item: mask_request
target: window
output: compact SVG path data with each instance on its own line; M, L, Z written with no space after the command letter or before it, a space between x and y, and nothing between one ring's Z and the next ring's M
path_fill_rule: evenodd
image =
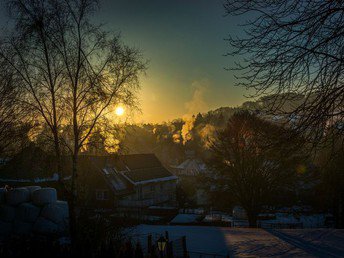
M160 184L160 190L163 191L164 187L164 185L162 184Z
M151 191L155 191L155 186L153 185L151 185L150 188Z
M107 190L96 190L96 200L108 200L109 198L109 194Z
M6 165L8 160L9 159L4 158L0 158L0 165Z

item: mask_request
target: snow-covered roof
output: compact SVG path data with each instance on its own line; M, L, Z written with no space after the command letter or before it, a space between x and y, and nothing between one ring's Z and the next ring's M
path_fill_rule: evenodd
M177 177L173 175L165 177L157 178L148 179L146 180L134 181L125 174L122 175L127 178L133 185L141 185L151 183L156 183L166 181L170 181L179 179Z
M80 174L86 171L92 170L103 175L110 186L116 191L125 191L133 185L172 180L176 180L178 178L165 168L154 154L132 154L128 155L80 155L78 163ZM4 167L0 171L0 182L6 182L10 183L47 182L58 181L58 177L56 172L56 158L46 153L42 150L36 148L26 150L19 154L14 158ZM70 158L66 156L63 159L63 171L62 175L65 180L69 180L71 173L71 165Z
M172 166L172 168L177 169L179 174L186 175L196 175L205 173L208 171L207 167L203 161L199 159L195 158L189 158L177 166Z

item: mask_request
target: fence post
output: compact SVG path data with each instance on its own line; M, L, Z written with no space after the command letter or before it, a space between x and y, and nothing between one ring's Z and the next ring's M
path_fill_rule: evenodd
M167 241L166 246L165 253L166 251L166 256L167 258L171 258L174 257L173 254L173 250L172 243L171 241Z
M147 250L149 257L152 253L152 236L150 233L147 237Z
M166 246L166 255L168 258L172 258L173 257L172 242L169 241L169 235L168 231L165 231L165 238L167 243Z
M184 258L188 258L188 255L186 243L186 236L183 236L182 239L183 252L183 256Z

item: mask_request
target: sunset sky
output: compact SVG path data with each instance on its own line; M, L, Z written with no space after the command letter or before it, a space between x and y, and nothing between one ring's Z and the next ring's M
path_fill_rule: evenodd
M142 81L141 103L142 115L136 115L136 121L159 122L172 119L193 113L202 112L224 106L233 106L241 104L245 99L245 90L234 86L234 74L223 69L233 64L233 58L223 56L229 48L224 40L229 33L236 34L241 29L237 26L241 21L232 17L224 17L223 0L106 0L102 3L100 18L112 30L120 30L125 41L129 44L142 49L145 57L150 60L147 76Z
M101 10L94 16L97 22L105 23L109 30L121 33L123 39L128 45L138 47L149 61L149 68L146 75L142 80L142 89L140 95L140 105L143 113L135 115L135 122L158 122L165 121L199 112L203 112L223 106L236 106L245 101L245 90L234 86L235 79L232 72L226 71L224 67L230 67L233 63L233 58L223 56L228 50L225 39L229 34L238 35L241 29L237 25L242 21L232 17L224 17L223 0L103 0L101 6ZM4 17L1 24L5 25Z

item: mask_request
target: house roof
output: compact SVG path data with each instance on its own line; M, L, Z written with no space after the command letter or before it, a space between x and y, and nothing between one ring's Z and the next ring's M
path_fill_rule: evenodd
M207 167L203 161L199 159L194 158L190 158L188 159L187 159L179 165L177 166L170 166L173 168L178 170L179 172L180 173L186 175L195 175L202 174L207 172Z
M140 169L132 170L124 172L123 173L124 176L130 181L135 184L142 183L148 183L148 181L153 182L158 180L161 181L164 177L167 181L168 180L178 179L170 173L167 169L162 166L158 167L156 167Z
M131 155L110 156L91 158L98 163L97 167L104 168L106 169L102 171L106 174L120 174L124 176L130 183L135 184L141 184L151 182L158 180L161 181L162 179L169 180L177 179L174 175L165 168L154 154L129 154ZM101 159L105 159L101 164Z
M161 163L154 154L133 154L129 155L126 155L118 156L118 158L115 162L115 169L118 171L134 170L151 168L162 167Z
M128 189L128 184L142 184L152 182L158 180L171 180L178 179L165 168L154 154L132 154L130 155L104 155L100 156L90 155L80 155L78 164L80 173L87 170L92 170L100 172L106 179L115 191L122 191ZM56 162L53 156L47 154L38 148L25 150L20 153L4 166L0 171L0 181L13 180L31 180L55 178L56 172ZM68 177L71 173L71 163L69 157L63 157L63 176Z

